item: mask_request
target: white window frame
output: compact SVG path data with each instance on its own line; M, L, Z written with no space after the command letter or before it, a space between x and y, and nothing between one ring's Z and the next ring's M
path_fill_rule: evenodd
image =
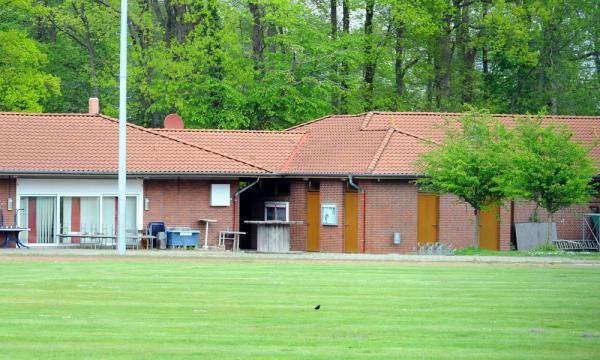
M286 219L282 221L289 221L289 202L279 201L268 201L264 203L264 220L266 221L270 221L272 220L267 220L267 208L269 207L273 207L277 208L281 207L285 207L285 214L286 212L285 218Z
M210 206L215 207L229 207L231 204L231 184L227 183L213 183L210 187Z
M21 206L20 201L21 197L28 197L47 196L56 197L55 212L56 216L55 223L55 232L58 233L61 229L61 218L60 205L62 197L98 197L100 201L100 229L103 229L102 208L102 198L106 196L111 197L116 197L117 180L113 179L61 179L33 178L17 178L16 201L17 210ZM126 197L136 197L136 228L142 229L144 212L143 211L143 197L144 191L143 180L139 179L127 179L126 186ZM58 244L58 237L55 236L54 242Z

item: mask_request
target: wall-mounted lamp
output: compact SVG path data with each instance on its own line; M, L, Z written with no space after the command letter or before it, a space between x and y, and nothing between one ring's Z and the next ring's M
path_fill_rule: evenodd
M7 200L7 209L8 211L12 211L13 209L13 198L11 197L10 196Z
M149 198L144 198L144 210L147 211L150 209L150 202Z

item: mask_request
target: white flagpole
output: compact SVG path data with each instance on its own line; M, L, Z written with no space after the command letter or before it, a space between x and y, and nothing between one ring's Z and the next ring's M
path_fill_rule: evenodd
M127 68L127 30L128 4L128 0L121 0L120 27L120 71L119 78L120 82L119 99L119 142L118 151L119 155L118 168L118 227L117 250L118 255L125 255L126 231L126 133L127 125L126 106Z

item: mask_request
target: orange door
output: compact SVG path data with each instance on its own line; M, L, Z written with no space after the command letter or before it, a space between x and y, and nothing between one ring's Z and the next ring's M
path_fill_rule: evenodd
M344 211L344 251L349 253L354 252L358 252L358 192L345 192Z
M496 205L492 206L489 206L487 210L481 211L480 218L480 249L499 250L498 242L499 238L499 230L498 221L499 207Z
M438 236L437 232L438 220L438 196L433 194L419 193L418 196L418 236L418 243L422 244L427 243L432 243L437 242Z
M307 251L320 251L320 192L307 192L307 212L308 210L307 219Z

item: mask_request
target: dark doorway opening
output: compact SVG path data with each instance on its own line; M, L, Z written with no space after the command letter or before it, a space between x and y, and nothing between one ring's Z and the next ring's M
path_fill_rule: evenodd
M289 180L277 179L261 179L257 184L240 194L239 202L240 210L240 231L247 234L240 236L240 249L249 250L256 250L257 246L256 237L256 226L244 222L248 220L272 220L272 217L279 219L284 216L289 220L290 184ZM256 179L243 180L242 186L250 185Z

